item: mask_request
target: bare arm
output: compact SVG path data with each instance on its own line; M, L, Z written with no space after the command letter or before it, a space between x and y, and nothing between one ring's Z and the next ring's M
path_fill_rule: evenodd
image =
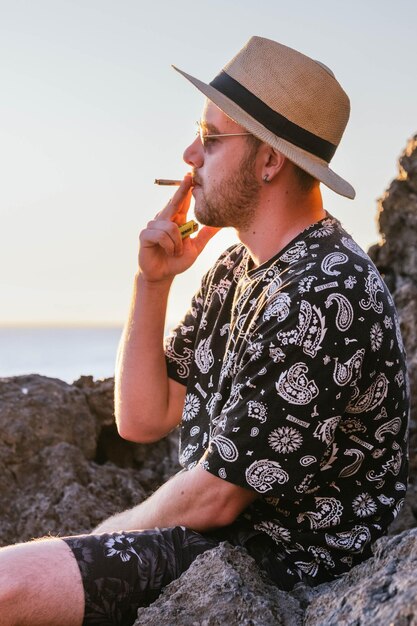
M163 338L166 306L170 285L147 283L139 273L135 278L131 307L119 347L116 366L115 389L115 411L117 424L120 435L127 439L145 443L157 440L174 428L180 422L186 387L168 378L163 348Z
M178 473L160 488L149 498L137 506L114 516L106 520L95 529L93 533L111 532L119 530L142 530L156 527L170 527L178 525L182 525L197 531L202 532L221 527L231 524L239 514L257 498L257 493L233 484L219 478L204 470L199 464L191 470Z
M118 352L115 380L115 411L118 430L122 437L137 442L149 442L159 440L180 422L185 394L184 386L168 378L163 347L163 340L167 302L171 285L175 275L189 268L218 229L204 227L195 238L181 239L177 224L185 223L191 199L191 177L187 175L168 205L140 234L139 269L135 277L131 307Z

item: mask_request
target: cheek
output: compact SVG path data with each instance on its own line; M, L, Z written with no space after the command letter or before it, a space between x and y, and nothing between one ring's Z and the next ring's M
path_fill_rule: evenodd
M205 184L210 185L215 185L224 180L228 170L224 167L224 162L217 162L213 161L209 162L205 161L204 168L204 180Z
M240 164L240 156L232 149L233 145L224 143L215 147L212 151L206 150L204 157L204 162L201 173L206 189L215 187L220 184L229 180L239 170Z

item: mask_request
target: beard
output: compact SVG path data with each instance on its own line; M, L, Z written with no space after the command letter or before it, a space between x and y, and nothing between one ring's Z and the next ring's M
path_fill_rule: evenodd
M246 230L254 220L259 200L259 194L261 187L256 178L254 171L254 167L258 146L250 148L248 152L242 159L236 171L210 189L205 191L202 185L198 187L200 191L200 196L196 201L194 210L197 220L203 225L219 227L233 227L239 230ZM197 184L201 184L197 173L194 178Z

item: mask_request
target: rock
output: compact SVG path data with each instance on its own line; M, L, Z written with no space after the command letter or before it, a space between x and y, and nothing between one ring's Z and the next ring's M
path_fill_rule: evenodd
M114 420L113 401L114 393L114 379L110 378L95 382L92 376L82 376L72 384L82 391L87 401L90 411L96 418L101 427L114 426Z
M113 409L113 380L94 382L91 377L83 377L74 386L55 379L34 375L0 379L0 546L48 534L59 535L87 533L102 520L118 511L134 506L178 470L178 436L175 432L169 437L153 445L132 444L119 438L114 424Z
M199 556L190 567L179 579L168 585L158 599L149 607L139 609L135 626L224 626L235 625L266 626L270 625L295 626L375 626L383 625L408 626L417 626L417 529L412 529L394 537L385 537L376 542L373 557L352 569L349 573L335 581L321 585L313 589L300 584L290 593L280 591L260 573L254 561L240 548L234 548L226 543Z
M417 413L417 404L416 400L417 388L417 357L417 244L417 134L408 143L399 161L399 174L378 202L378 223L381 239L379 243L371 248L368 252L386 281L395 301L399 315L404 342L408 356L411 387L413 391L412 416L415 422Z
M48 534L61 536L88 532L103 519L116 512L132 506L145 498L145 493L141 485L140 478L133 469L121 469L111 464L101 465L87 461L78 447L63 442L53 446L44 448L27 462L27 474L14 489L13 506L13 512L8 511L6 528L2 519L0 523L2 544L20 540L26 540Z
M167 586L161 595L150 607L139 609L138 618L134 626L227 626L301 626L303 614L299 601L288 594L279 590L261 574L254 560L242 549L224 543L199 556L179 579Z
M378 202L378 224L381 237L380 243L371 249L371 255L382 273L394 277L394 285L388 285L393 292L396 288L395 279L401 276L410 278L415 284L417 280L417 249L415 244L417 228L417 135L410 139L399 161L399 173Z
M411 499L411 494L415 492L413 488L417 483L417 134L409 140L405 149L399 160L399 173L378 202L378 223L381 236L380 242L368 251L390 289L397 308L403 340L406 349L411 396L410 435L410 480L411 488L405 506L398 519L393 523L393 528L414 527L417 522L417 510Z
M90 411L84 394L74 387L57 379L48 379L38 376L23 376L11 378L0 379L0 462L17 473L21 465L32 456L34 452L59 442L66 442L79 447L86 458L93 458L96 445L96 420Z
M349 573L335 581L321 585L313 589L300 584L290 593L280 591L260 573L254 561L240 548L235 548L226 543L199 556L181 577L166 587L158 599L150 607L138 609L138 619L133 626L228 626L232 625L271 626L378 626L384 625L407 626L417 626L417 529L412 529L394 537L384 537L375 544L373 557L352 569Z
M357 566L342 578L329 584L321 585L314 589L305 617L305 626L376 626L384 625L407 626L417 626L417 528L394 537L384 538L377 541L374 548L374 557Z

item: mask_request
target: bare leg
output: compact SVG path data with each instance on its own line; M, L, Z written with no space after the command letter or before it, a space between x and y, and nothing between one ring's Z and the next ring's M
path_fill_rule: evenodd
M0 619L2 626L80 626L83 620L84 610L84 592L79 568L70 548L61 539L47 538L22 544L18 544L0 549Z

